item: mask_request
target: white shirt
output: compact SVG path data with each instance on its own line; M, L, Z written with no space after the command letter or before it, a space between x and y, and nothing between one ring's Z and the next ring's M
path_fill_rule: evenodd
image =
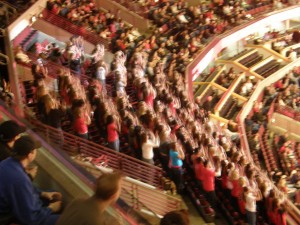
M106 78L106 71L104 67L98 67L97 70L97 74L96 75L97 79L101 80L105 80Z
M297 58L297 53L294 51L293 50L290 54L289 58L293 61L295 61Z
M246 200L245 209L251 212L256 212L256 199L254 195L252 194L254 193L249 192L246 196Z
M142 146L142 157L145 159L153 159L154 154L153 149L153 147L158 147L159 145L159 139L157 138L156 137L154 141L153 141L149 139L148 138L147 142L143 143Z
M181 14L177 16L178 20L182 23L188 23L188 21L184 15L182 14Z

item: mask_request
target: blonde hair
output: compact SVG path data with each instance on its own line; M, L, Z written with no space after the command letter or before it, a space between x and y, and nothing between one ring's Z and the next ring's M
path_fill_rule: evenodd
M45 100L45 110L47 115L49 113L51 109L54 109L58 107L58 103L55 98L51 97L52 96L48 94L47 96L48 96Z

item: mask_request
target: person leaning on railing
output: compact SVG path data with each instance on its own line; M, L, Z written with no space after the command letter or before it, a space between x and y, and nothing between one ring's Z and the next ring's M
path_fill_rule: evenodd
M65 210L60 217L55 225L102 225L107 224L106 217L103 215L106 208L115 203L119 197L121 192L123 178L122 174L118 172L103 174L96 180L95 186L95 190L94 194L90 197L86 199L77 199L70 203L70 204ZM109 221L113 224L118 224L118 221Z

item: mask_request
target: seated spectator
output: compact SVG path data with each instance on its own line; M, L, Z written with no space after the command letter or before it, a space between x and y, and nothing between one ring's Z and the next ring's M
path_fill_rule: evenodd
M16 62L21 63L25 63L27 64L31 62L31 60L28 56L23 50L21 46L18 46L16 51L15 56Z
M13 155L12 149L15 142L26 129L25 127L21 126L17 123L14 121L10 120L2 123L1 122L0 129L0 161L1 161Z
M297 58L297 52L293 49L292 48L289 55L289 59L292 59L290 60L295 61Z
M180 23L189 23L188 19L186 17L184 12L179 13L176 17L177 19Z
M103 174L96 180L95 189L95 193L90 198L84 199L77 199L70 203L70 204L65 210L57 221L56 225L69 225L73 224L80 225L99 225L106 224L103 214L107 207L108 207L116 202L120 195L122 187L122 175L118 172L107 174ZM119 224L115 220L113 224Z
M161 220L160 223L160 225L188 225L190 224L189 217L187 211L183 210L179 210L177 211L173 211L169 212L166 214L164 216Z
M36 142L29 136L23 136L15 142L13 149L14 155L8 158L0 163L0 218L6 217L12 219L12 221L8 220L7 222L14 222L22 224L39 225L54 225L58 218L57 212L59 212L61 208L61 194L56 192L37 192L28 176L25 172L25 168L34 161L40 144ZM44 206L39 197L43 197L49 201L57 201Z

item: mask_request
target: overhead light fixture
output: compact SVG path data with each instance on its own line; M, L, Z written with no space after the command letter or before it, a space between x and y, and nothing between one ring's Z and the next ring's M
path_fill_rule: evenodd
M33 15L30 20L30 22L32 25L35 21L36 23L37 17L34 15Z

